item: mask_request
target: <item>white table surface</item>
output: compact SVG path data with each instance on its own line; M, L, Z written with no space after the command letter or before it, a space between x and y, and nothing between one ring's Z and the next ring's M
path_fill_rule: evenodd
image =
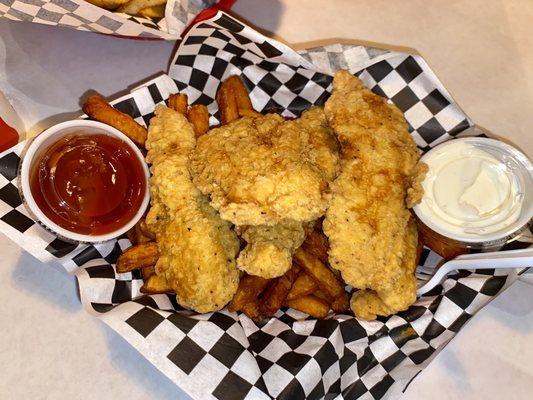
M469 116L480 125L515 142L529 155L533 155L533 45L533 1L442 0L393 2L384 0L363 1L319 0L282 1L240 0L235 9L237 14L292 43L337 37L416 48L426 59ZM184 399L188 397L111 330L81 309L74 278L59 270L36 261L4 236L0 236L0 366L0 399ZM0 90L16 100L16 107L30 133L78 113L80 98L90 89L109 96L167 69L173 47L173 43L132 41L58 28L0 20ZM519 281L478 314L411 384L401 399L530 399L533 385L533 287Z

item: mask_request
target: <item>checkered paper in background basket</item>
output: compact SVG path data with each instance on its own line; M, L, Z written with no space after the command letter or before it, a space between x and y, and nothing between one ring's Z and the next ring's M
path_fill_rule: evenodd
M336 315L324 320L315 320L298 311L284 308L268 321L258 324L241 314L223 311L200 315L180 308L172 295L142 295L139 290L143 280L138 272L118 274L113 266L119 253L131 244L126 238L95 245L75 245L62 241L29 218L18 194L16 174L23 142L11 150L0 155L0 231L43 262L58 262L78 278L82 305L117 332L174 382L195 399L276 399L322 398L371 399L396 398L408 384L453 337L465 322L515 280L518 273L508 270L462 271L420 299L406 311L374 321L359 321L351 315ZM471 123L420 56L360 46L338 44L296 52L284 45L265 37L224 13L219 13L214 17L198 24L190 30L178 49L168 75L158 77L113 102L116 108L131 115L142 124L148 124L156 105L178 90L187 93L190 101L206 104L211 112L211 122L217 123L216 90L222 80L233 74L240 74L249 90L255 109L261 111L277 110L287 116L298 115L309 106L323 104L331 91L332 72L344 67L358 76L375 92L388 98L404 112L413 136L422 152L443 141L470 132ZM440 257L425 248L419 263L431 266L439 263Z
M133 16L126 14L109 11L83 0L0 0L0 16L12 20L38 23L48 25L72 28L79 30L119 36L153 39L178 40L183 32L201 11L213 6L220 2L227 2L227 0L168 0L164 18L156 22L148 18Z

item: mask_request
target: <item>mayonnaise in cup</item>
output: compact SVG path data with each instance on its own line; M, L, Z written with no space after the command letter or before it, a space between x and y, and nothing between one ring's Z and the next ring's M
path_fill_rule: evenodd
M422 236L429 236L433 239L448 240L450 245L459 248L489 249L500 246L513 239L530 225L533 214L533 169L530 161L525 155L513 147L498 140L479 137L469 137L447 141L434 148L422 156L421 161L428 165L429 170L423 182L424 195L420 203L414 207L414 211L421 225Z

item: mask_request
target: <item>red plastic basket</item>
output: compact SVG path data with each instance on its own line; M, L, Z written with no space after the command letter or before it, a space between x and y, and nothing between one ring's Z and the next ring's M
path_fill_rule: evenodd
M2 152L17 144L18 142L19 136L16 130L11 127L0 118L0 152Z

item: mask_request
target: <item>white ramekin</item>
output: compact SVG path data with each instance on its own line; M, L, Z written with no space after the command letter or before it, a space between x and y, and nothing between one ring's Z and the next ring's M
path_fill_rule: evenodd
M419 229L433 239L442 242L444 246L448 245L452 247L468 249L489 249L501 246L514 238L530 226L533 215L533 167L529 159L521 152L510 145L495 139L480 137L466 137L448 141L438 145L422 156L422 163L432 152L441 151L461 141L467 143L488 153L507 166L518 181L523 198L522 206L519 217L516 221L505 228L485 235L459 234L448 231L434 220L431 215L424 212L424 202L427 200L425 196L413 209L419 223Z
M47 129L33 139L26 148L23 155L19 175L19 180L21 192L25 206L36 221L63 238L79 242L87 242L91 243L107 241L122 235L134 226L144 214L149 203L149 170L142 153L128 137L118 130L108 125L96 121L84 120L73 120L60 123ZM145 191L140 208L131 220L119 229L102 235L86 235L73 232L61 227L53 222L40 210L35 201L30 188L30 174L34 160L42 151L60 139L71 134L83 135L102 134L115 137L126 143L136 156L143 167L145 182Z

